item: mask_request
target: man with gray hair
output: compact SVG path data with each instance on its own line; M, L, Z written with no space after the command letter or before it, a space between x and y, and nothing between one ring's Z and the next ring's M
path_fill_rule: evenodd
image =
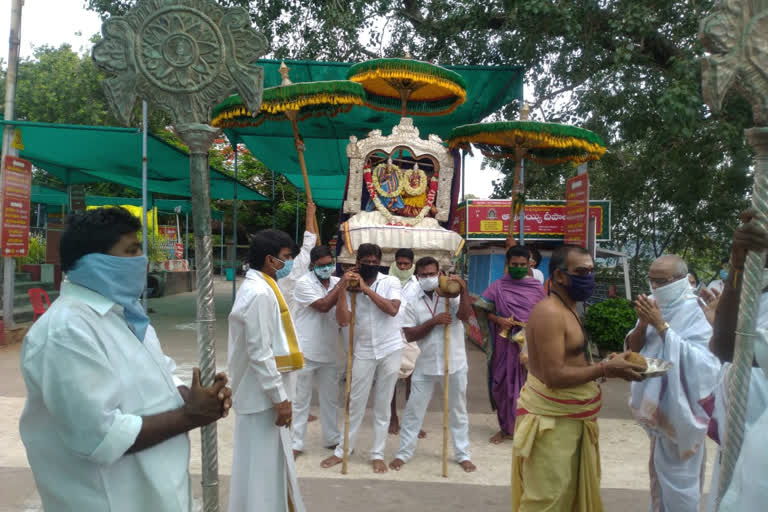
M634 305L639 318L634 329L628 333L625 342L626 348L640 353L647 358L656 358L671 362L673 366L661 377L631 383L630 407L636 419L649 435L651 445L649 466L651 486L651 512L698 512L704 475L705 457L705 441L711 410L707 405L711 400L717 381L720 363L707 347L713 331L700 307L687 278L688 268L684 261L676 255L663 255L652 263L648 274L652 296L640 295Z

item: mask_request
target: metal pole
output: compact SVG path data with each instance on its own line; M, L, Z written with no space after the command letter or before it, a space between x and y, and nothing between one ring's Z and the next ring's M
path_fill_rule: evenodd
M524 236L525 228L524 230L525 214L525 207L524 202L520 209L519 221L520 223L520 245L523 246L525 245ZM522 193L524 193L525 187L524 182L525 184L524 176L525 178L525 168L524 159L521 160L520 179L520 189Z
M276 205L275 201L276 197L276 188L275 179L276 175L274 170L272 170L272 209L272 229L276 229Z
M237 143L233 144L234 152L234 176L235 180L233 198L233 246L232 263L234 275L233 274L232 291L232 303L234 304L236 293L236 269L238 268L237 253L238 209L237 189L238 187L238 150Z
M630 277L629 272L629 268L628 257L625 256L622 258L624 274L625 294L626 299L631 302L632 298Z
M466 251L465 270L464 278L468 280L469 272L469 217L469 207L468 200L466 196L466 158L467 152L462 149L462 165L461 169L462 189L462 200L464 204L465 223L464 228L464 233L465 245L464 250Z
M15 116L15 97L20 44L20 31L23 0L13 0L11 7L11 24L9 40L8 66L6 76L6 83L4 113L4 120L13 120ZM5 329L14 328L15 324L13 315L15 280L15 259L8 257L3 257L3 317ZM5 156L18 156L18 151L10 146L14 132L14 127L10 125L5 125L2 143L2 155L0 159L0 165L4 165ZM0 226L2 221L0 216Z
M184 248L184 259L187 260L189 259L188 254L188 246L189 224L189 213L185 211L185 225Z
M223 217L220 222L220 245L221 243L220 249L221 275L224 276L226 275L225 268L224 241L224 228Z
M210 195L208 151L219 129L204 124L190 123L176 126L177 132L190 151L190 178L192 209L195 234L197 293L196 315L197 325L197 338L200 357L201 382L204 387L213 386L216 369L215 344L215 316L211 235ZM208 512L218 511L218 475L217 426L215 422L201 428L203 511Z
M148 256L148 240L147 227L148 221L147 208L148 204L147 189L147 143L148 121L148 107L146 101L142 101L142 250L143 254ZM142 296L142 301L146 313L148 306L148 298L147 287L145 286Z

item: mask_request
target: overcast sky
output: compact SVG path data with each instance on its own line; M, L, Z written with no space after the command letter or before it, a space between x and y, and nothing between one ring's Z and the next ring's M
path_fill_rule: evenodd
M67 42L77 51L90 51L90 37L100 31L101 22L97 14L84 8L85 0L25 0L22 12L21 41L21 58L32 56L34 47L47 45L57 47ZM488 198L493 190L492 180L501 178L501 173L490 169L480 170L482 157L471 157L467 156L467 192L481 198ZM11 1L0 1L0 54L7 62L8 50L7 44L10 27Z

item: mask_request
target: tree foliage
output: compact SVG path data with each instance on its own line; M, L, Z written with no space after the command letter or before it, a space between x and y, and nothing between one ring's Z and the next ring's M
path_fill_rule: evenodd
M583 0L572 2L552 0L220 0L223 5L248 7L254 24L272 41L272 57L355 61L380 56L401 56L409 52L414 57L444 64L513 64L525 66L533 119L577 124L595 131L607 141L610 150L602 160L590 167L593 197L613 200L614 247L628 251L638 262L666 252L679 252L717 266L718 252L725 252L737 212L743 207L750 185L750 152L744 141L742 130L750 125L750 108L743 100L731 97L720 116L714 117L703 103L699 87L701 49L696 40L699 21L711 7L714 0ZM527 171L528 197L563 198L565 177L575 174L569 167L537 168L531 164ZM135 2L128 0L89 0L88 6L104 16L121 14ZM495 163L507 175L495 188L496 197L510 196L512 162ZM508 105L497 118L516 119L519 105Z

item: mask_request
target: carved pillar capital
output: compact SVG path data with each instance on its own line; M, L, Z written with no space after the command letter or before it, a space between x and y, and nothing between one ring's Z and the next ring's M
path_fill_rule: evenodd
M174 128L182 140L188 147L192 155L206 155L209 151L211 145L220 132L219 129L205 124L197 123L188 123L178 125Z

